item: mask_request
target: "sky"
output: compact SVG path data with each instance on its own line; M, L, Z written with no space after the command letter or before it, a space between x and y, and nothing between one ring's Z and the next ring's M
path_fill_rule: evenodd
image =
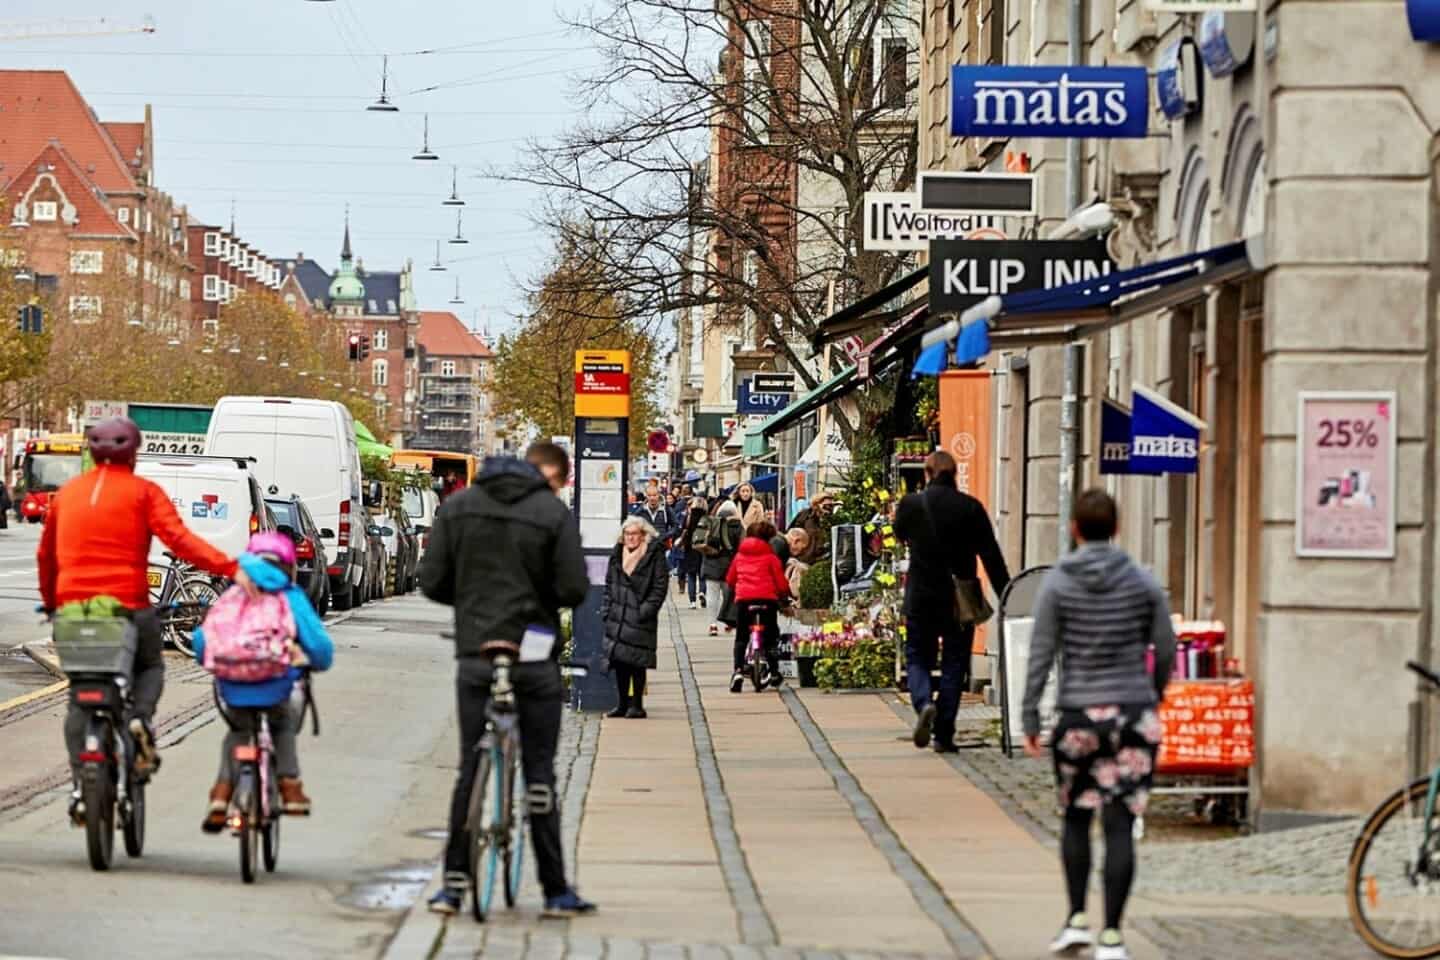
M65 69L103 121L139 121L148 102L153 108L156 184L205 222L227 225L233 208L238 235L276 260L303 253L333 271L338 262L347 203L355 252L371 270L392 270L413 259L420 308L449 310L497 337L525 307L521 282L534 276L546 261L548 236L529 219L539 197L525 188L484 179L482 170L519 161L527 139L551 137L581 116L570 95L570 78L599 62L586 37L566 31L559 10L576 9L582 0L199 0L67 0L6 0L0 19L0 38L15 24L102 16L119 25L154 19L154 34L0 41L0 62L10 68ZM466 246L447 243L457 232L455 208L440 205L451 193L452 164L457 167ZM388 86L399 113L367 112L380 93L383 54L390 54ZM428 112L430 145L439 161L416 161ZM432 272L438 239L446 272ZM452 305L457 277L464 305Z

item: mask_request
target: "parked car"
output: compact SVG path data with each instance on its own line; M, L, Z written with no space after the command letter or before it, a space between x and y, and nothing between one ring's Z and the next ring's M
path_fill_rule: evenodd
M327 570L329 565L323 539L328 531L317 526L303 500L292 494L289 499L269 498L265 501L276 517L278 530L291 536L296 545L297 567L296 581L311 602L318 615L323 617L328 612L331 602L331 587Z
M233 556L243 551L252 533L276 529L276 519L266 503L253 470L254 464L243 457L142 454L137 461L136 474L154 482L166 492L187 526L224 553ZM157 540L153 540L149 560L152 567L163 568L168 565L164 546ZM150 575L153 587L159 587L160 572L152 568Z
M372 521L365 529L368 541L367 568L364 584L365 601L384 599L388 593L388 574L389 556L385 546L382 534L382 527Z
M429 541L429 531L433 527L435 515L440 503L438 495L431 489L406 489L403 495L403 509L416 532L419 543L419 555L423 555Z
M346 609L365 600L367 573L373 560L369 555L369 539L364 532L366 517L362 501L360 460L352 416L344 406L332 401L279 397L227 396L216 402L205 444L208 454L255 457L254 472L266 496L279 497L283 491L299 495L319 528L332 534L323 537L333 600L337 608Z
M406 594L414 589L418 573L419 543L415 530L402 510L394 510L387 514L378 514L373 517L373 524L378 527L388 558L390 575L387 579L395 594Z

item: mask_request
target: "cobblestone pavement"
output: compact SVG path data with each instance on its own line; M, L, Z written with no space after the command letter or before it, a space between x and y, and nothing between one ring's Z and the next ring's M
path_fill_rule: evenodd
M1342 919L1270 916L1218 917L1210 916L1178 916L1140 919L1132 924L1176 960L1238 960L1242 958L1302 958L1306 960L1372 960L1376 955L1359 941L1347 921Z
M821 952L779 947L756 947L740 945L694 944L615 938L598 938L547 932L491 928L485 930L473 946L468 940L463 947L444 946L434 956L435 960L469 960L483 956L484 960L637 960L880 960L881 954L865 952ZM887 952L882 956L896 960L956 960L957 954L934 955Z

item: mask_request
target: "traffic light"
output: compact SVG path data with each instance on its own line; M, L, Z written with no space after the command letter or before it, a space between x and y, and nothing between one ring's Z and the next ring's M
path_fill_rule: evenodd
M18 310L18 328L21 333L39 335L43 333L43 310L39 305L33 304L22 305Z
M352 333L348 338L348 357L351 362L358 362L361 358L361 347L362 339L360 335Z
M359 339L360 359L361 361L368 359L370 354L370 346L371 340L369 335L361 335Z

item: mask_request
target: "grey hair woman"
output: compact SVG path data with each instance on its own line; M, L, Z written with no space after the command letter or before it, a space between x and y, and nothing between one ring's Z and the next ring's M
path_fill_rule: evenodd
M669 575L664 544L654 527L641 516L631 516L624 521L619 539L610 557L601 612L604 629L604 654L616 678L619 704L607 716L642 719L646 717L643 701L646 684L646 671L657 666L658 617L667 595Z

